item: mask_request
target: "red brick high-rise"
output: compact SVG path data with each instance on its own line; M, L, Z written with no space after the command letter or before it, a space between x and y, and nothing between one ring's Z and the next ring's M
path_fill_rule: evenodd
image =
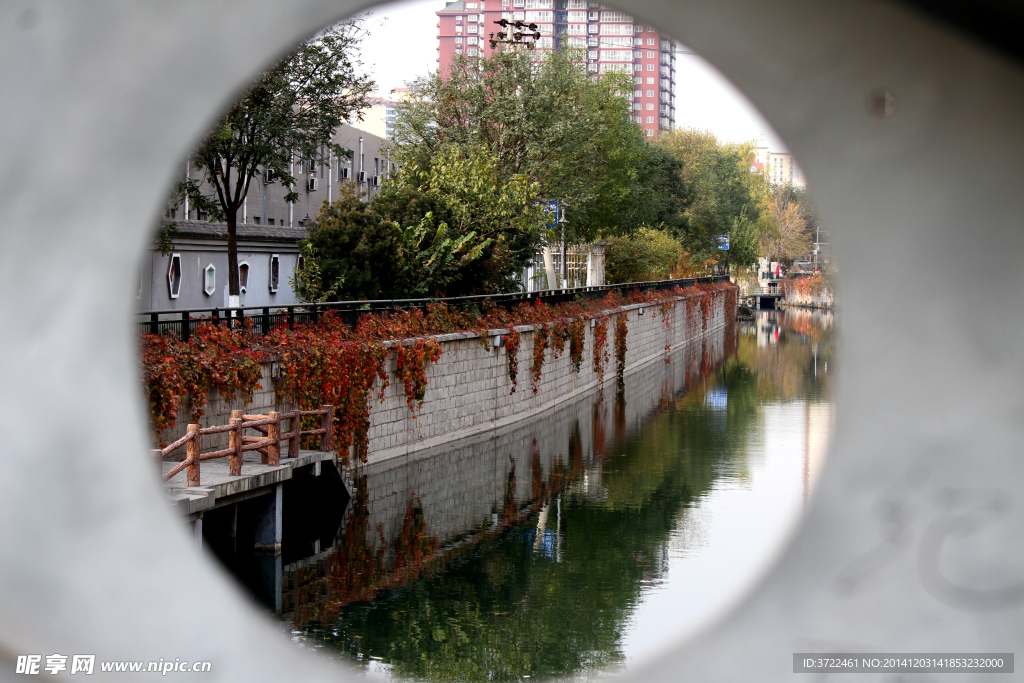
M438 68L442 75L456 55L487 56L492 52L489 42L490 34L502 30L494 23L504 18L510 21L520 20L537 24L541 37L536 41L538 49L545 50L573 47L587 49L587 69L594 73L624 71L632 73L635 85L632 100L634 118L651 138L670 128L675 124L675 60L676 42L653 27L636 23L631 15L585 0L455 0L438 12Z

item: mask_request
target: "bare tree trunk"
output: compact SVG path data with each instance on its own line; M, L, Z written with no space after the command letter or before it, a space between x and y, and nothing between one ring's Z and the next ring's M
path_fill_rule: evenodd
M240 306L240 289L237 246L237 207L226 209L226 215L228 247L228 279L229 307Z

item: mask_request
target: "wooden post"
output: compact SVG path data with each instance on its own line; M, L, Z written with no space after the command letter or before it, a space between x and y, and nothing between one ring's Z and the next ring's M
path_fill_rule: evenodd
M236 425L235 429L229 432L229 446L234 452L229 457L229 474L232 476L240 476L243 456L242 445L243 447L242 430L239 425L243 422L242 418L232 417L229 422L232 425Z
M332 451L333 443L333 405L323 405L322 408L326 411L322 417L321 428L326 430L321 441L321 451Z
M196 487L200 486L200 437L199 433L200 428L200 424L189 424L186 431L191 435L191 439L187 444L187 457L188 463L186 471L187 486L192 487Z
M289 447L288 458L299 458L301 446L301 416L296 412L290 420L290 429L293 434L289 442Z
M157 469L162 481L163 475L163 457L161 449L152 449L151 453L155 460L157 465Z
M280 433L280 413L272 410L269 414L270 419L274 421L268 425L268 437L273 441L268 445L267 452L268 465L275 466L280 465Z

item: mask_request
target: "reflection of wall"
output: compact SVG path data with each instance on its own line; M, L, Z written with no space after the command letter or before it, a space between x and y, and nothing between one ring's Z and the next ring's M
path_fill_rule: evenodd
M588 496L601 497L600 480L593 465L631 435L663 401L689 387L694 380L720 365L733 351L735 336L721 328L675 350L668 365L662 359L636 369L626 377L626 405L616 405L613 386L605 388L603 399L595 388L535 419L488 431L481 435L419 452L414 456L373 462L360 470L367 475L370 529L383 525L385 539L396 538L412 497L416 497L423 509L428 532L445 544L501 515L509 488L509 474L514 462L515 502L518 507L535 497L532 462L537 454L545 481L554 470L563 466L572 471L573 463L581 476L579 486L587 481Z
M514 462L515 504L519 506L535 497L532 461L537 454L543 480L548 480L553 470L565 467L571 476L579 476L578 487L586 483L588 496L601 498L600 478L592 465L644 424L648 415L659 408L663 401L683 391L733 353L736 336L721 327L675 350L668 365L661 360L636 367L626 378L624 406L617 403L613 386L605 387L603 401L596 387L544 413L535 420L522 421L475 437L418 452L413 456L374 461L361 470L367 477L370 530L382 523L385 538L392 539L400 532L409 502L414 495L423 509L429 535L437 535L442 544L500 517L506 502L510 470Z

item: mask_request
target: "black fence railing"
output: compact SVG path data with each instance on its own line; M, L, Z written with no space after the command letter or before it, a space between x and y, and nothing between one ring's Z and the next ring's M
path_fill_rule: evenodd
M715 283L729 281L728 276L705 277L587 287L570 288L537 292L426 299L407 299L305 303L282 306L270 306L181 310L144 311L137 314L140 333L169 334L188 340L196 326L204 322L213 322L233 327L251 322L253 332L264 334L279 326L287 326L290 330L296 325L315 323L326 311L334 311L343 321L354 327L360 315L400 310L425 309L430 304L443 302L450 306L465 310L482 308L486 302L509 309L519 304L539 299L545 304L555 304L584 299L601 299L614 290L627 298L630 291L649 291L671 289L677 286L684 288L700 283Z

